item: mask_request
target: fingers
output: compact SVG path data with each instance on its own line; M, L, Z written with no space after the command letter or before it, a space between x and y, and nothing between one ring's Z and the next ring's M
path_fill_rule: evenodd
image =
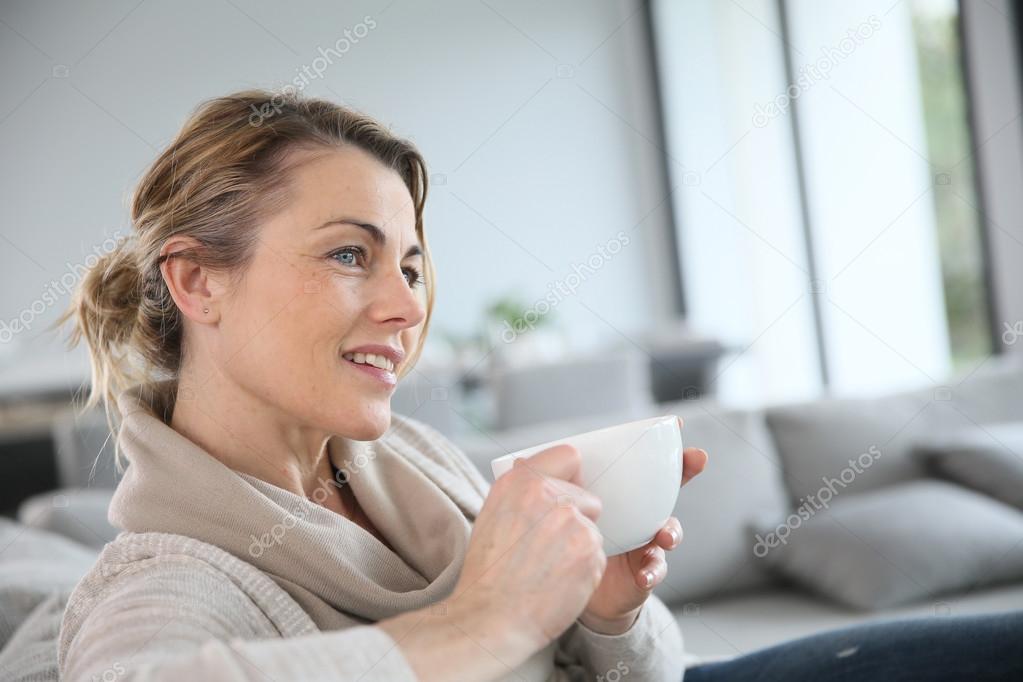
M534 476L545 480L556 499L556 505L563 506L570 504L576 506L585 517L595 522L602 510L600 498L576 484L580 481L577 465L573 469L572 460L578 460L578 451L570 446L559 445L527 458L517 458L513 464L513 471L522 471L524 476ZM570 481L560 477L568 475Z
M705 450L698 448L685 448L682 453L683 469L683 473L681 485L685 485L689 480L703 471L708 461L708 454Z
M663 549L655 545L650 547L644 552L639 571L636 574L636 584L642 590L650 590L665 579L667 571L667 565Z
M551 447L534 454L528 457L516 458L512 467L526 466L535 473L571 482L577 485L582 485L581 470L581 456L577 448L567 443L563 443Z
M653 542L658 546L666 550L673 550L681 543L683 536L683 532L680 521L677 517L672 516L664 526L656 534Z

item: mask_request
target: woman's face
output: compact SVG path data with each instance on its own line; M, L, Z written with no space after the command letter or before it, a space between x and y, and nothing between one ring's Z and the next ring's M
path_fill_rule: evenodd
M390 424L390 400L396 377L418 344L426 314L424 259L415 229L415 215L410 193L398 174L358 148L313 153L292 172L292 193L286 209L262 225L252 260L236 286L231 287L219 309L220 321L216 352L218 366L240 388L271 408L280 418L358 440L374 440L384 433ZM389 346L404 357L390 370L360 365L345 357L353 350L368 345Z

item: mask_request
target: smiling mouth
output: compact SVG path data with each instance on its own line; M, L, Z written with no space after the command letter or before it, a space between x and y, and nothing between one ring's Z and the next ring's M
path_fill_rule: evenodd
M375 378L385 385L393 387L397 381L393 362L382 356L373 356L372 354L352 353L347 353L342 356L343 361L348 364L368 375ZM368 354L370 362L366 362Z
M372 366L394 373L395 365L390 359L385 356L370 353L350 352L342 355L344 359L351 361L356 364L362 364Z

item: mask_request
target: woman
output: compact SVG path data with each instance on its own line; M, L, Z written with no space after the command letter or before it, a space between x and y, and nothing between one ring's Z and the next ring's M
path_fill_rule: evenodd
M566 445L546 450L489 486L465 455L425 424L389 412L396 380L411 371L423 345L434 298L433 269L422 223L428 175L419 152L371 119L325 101L247 90L200 106L141 181L131 206L134 235L88 273L68 314L78 321L72 343L87 341L93 362L91 403L103 398L118 426L118 451L130 465L111 502L110 520L124 531L105 550L69 600L60 635L59 663L67 679L130 679L535 680L592 679L627 669L632 680L679 679L683 646L675 619L651 591L665 576L664 552L678 545L682 528L674 517L648 546L608 559L601 550L598 500L580 487L578 452ZM683 456L684 481L703 469L707 453L689 448Z
M674 516L647 546L608 559L595 526L600 502L580 487L578 453L569 446L554 447L521 462L490 487L462 452L422 422L390 413L389 399L398 378L411 371L425 338L434 297L433 270L423 228L426 166L414 148L366 117L324 101L249 91L209 101L198 110L141 181L133 202L134 237L89 271L68 314L78 322L71 342L87 341L93 364L91 403L103 399L118 425L119 456L131 463L111 503L110 520L124 531L105 549L69 599L59 638L59 665L66 679L177 680L680 680L684 650L677 622L650 590L665 578L664 552L678 546L682 529ZM1020 614L884 623L828 633L685 671L686 680L1020 679L1023 675ZM708 455L700 449L683 451L683 483L703 470Z

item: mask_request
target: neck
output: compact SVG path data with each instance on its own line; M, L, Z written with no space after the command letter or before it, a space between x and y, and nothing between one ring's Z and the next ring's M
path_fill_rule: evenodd
M297 424L251 394L227 383L220 372L213 372L205 383L195 380L195 374L182 372L170 426L233 470L250 475L304 497L319 499L324 497L323 487L331 488L329 498L337 497L337 486L328 485L334 478L328 451L329 433Z

